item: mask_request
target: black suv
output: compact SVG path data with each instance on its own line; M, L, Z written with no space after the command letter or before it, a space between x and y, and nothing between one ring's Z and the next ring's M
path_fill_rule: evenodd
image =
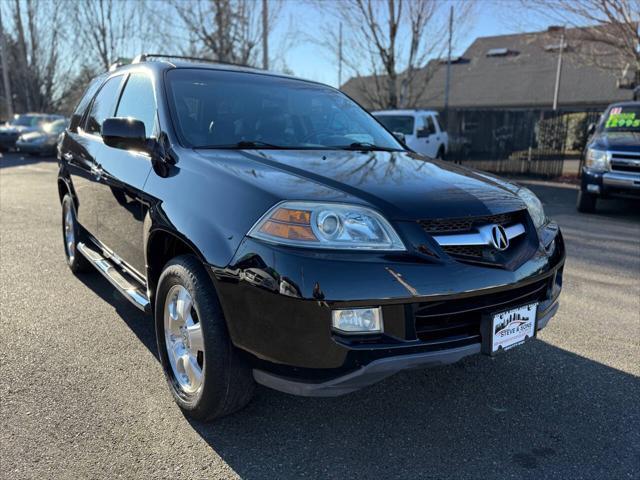
M450 363L479 352L492 356L534 337L557 311L565 252L559 228L545 216L541 203L529 190L489 175L428 159L408 150L374 118L338 90L316 83L247 68L182 61L154 61L144 56L95 80L80 102L59 146L59 194L62 205L63 234L67 263L75 273L96 267L131 303L154 316L159 357L176 402L191 417L207 420L238 410L250 400L256 382L288 393L312 396L337 396L370 384L403 369Z
M581 188L578 195L577 204L578 211L585 212L595 212L597 200L619 196L640 198L640 102L624 102L610 105L602 116L598 124L589 126L589 138L583 157L581 173Z

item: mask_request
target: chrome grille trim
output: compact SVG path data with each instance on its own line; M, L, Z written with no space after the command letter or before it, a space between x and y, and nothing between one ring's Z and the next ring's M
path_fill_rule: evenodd
M457 234L437 235L433 237L438 244L443 247L452 246L492 246L491 230L494 225L489 224L477 228L477 232L473 232L461 234ZM504 228L509 241L525 233L525 226L519 223Z

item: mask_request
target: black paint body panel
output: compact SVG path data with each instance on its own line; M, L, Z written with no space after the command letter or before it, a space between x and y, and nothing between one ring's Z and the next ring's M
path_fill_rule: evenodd
M558 298L565 249L558 228L553 224L531 237L533 255L509 269L465 263L447 256L420 226L418 220L490 215L526 209L525 204L515 193L519 187L490 175L421 157L411 152L228 150L187 149L178 143L166 101L164 73L175 66L164 62L152 62L119 69L114 75L143 70L153 78L158 110L158 127L170 145L172 162L159 169L153 155L108 147L99 137L67 130L60 146L60 186L73 194L81 226L130 268L146 278L151 295L149 245L158 232L168 232L185 243L207 266L224 310L231 339L259 369L306 379L331 378L385 356L418 353L440 347L419 340L412 314L430 302L455 301L508 291L541 281L547 285L542 303L548 306ZM284 200L355 203L375 209L389 220L407 247L406 253L321 251L272 245L246 237L249 230L272 206ZM377 337L342 339L331 332L331 307L382 306L386 333Z

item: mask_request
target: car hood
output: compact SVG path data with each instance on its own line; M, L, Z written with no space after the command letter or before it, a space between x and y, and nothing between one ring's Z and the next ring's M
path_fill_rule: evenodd
M21 126L2 126L4 127L0 127L0 133L16 134L23 133L31 130L30 129L29 127Z
M434 161L409 152L379 152L288 150L248 150L242 151L198 150L201 155L269 194L271 202L282 200L338 201L366 204L375 208L393 220L410 220L490 215L526 208L516 193L518 186L489 175L444 162Z
M30 131L32 132L23 133L20 138L21 141L30 142L32 142L41 139L46 139L49 135L44 132L38 131Z
M595 136L589 145L589 147L601 150L611 150L637 152L640 152L640 133L636 132L612 132L610 133L603 133Z

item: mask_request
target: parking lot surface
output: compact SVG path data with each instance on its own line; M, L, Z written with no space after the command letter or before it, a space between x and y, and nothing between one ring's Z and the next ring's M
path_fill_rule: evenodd
M247 409L209 425L187 421L172 400L156 356L152 322L122 298L98 273L73 276L64 263L56 179L57 164L52 160L10 154L0 158L0 478L318 478L433 479L544 478L615 479L640 478L640 204L626 201L607 202L595 215L578 214L573 207L577 191L573 187L537 182L529 186L541 196L548 214L561 223L568 250L560 312L536 340L496 358L474 357L447 367L402 373L372 387L343 397L319 399L294 397L261 387Z

